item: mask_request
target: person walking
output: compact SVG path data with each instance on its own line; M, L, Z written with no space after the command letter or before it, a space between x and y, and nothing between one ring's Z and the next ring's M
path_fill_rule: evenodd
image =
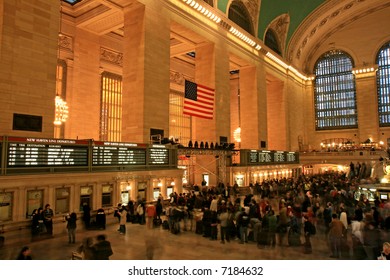
M119 231L120 234L125 234L126 232L127 213L126 207L123 204L121 207L121 211L119 212L120 216L119 222L120 226Z
M331 252L332 253L330 257L333 258L340 258L341 256L341 242L342 242L344 226L342 222L338 219L338 215L334 212L332 215L332 220L330 224L328 236Z
M109 260L109 258L113 253L112 249L111 244L107 239L106 241L106 236L103 234L101 234L97 236L97 243L96 243L91 247L94 249L95 253L95 259L98 260Z
M77 215L75 212L71 212L73 213L67 215L65 218L67 222L67 226L69 242L68 242L69 244L73 243L74 245L76 238L76 232L77 222L76 224L77 219Z

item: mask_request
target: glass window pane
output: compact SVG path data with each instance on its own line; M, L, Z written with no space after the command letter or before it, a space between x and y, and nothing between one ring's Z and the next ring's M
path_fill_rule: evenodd
M350 56L343 52L338 50L334 50L324 54L317 62L314 70L316 77L314 83L314 98L316 122L316 130L322 130L354 128L358 127L357 118L356 93L355 82L355 78L352 72L353 62Z
M191 138L191 120L189 116L183 114L184 94L179 92L171 91L170 95L169 104L169 138L173 138L177 142L183 144L185 147Z
M103 72L101 79L101 102L100 125L100 140L105 141L112 141L121 142L121 132L122 110L122 78L121 76L106 72Z
M386 126L390 126L390 41L381 48L377 56L377 62L378 67L377 76L377 86L378 106L379 126L383 127Z

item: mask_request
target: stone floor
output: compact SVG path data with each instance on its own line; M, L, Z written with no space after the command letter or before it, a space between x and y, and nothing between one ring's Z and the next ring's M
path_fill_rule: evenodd
M30 247L32 251L32 257L36 260L67 260L71 259L72 252L76 250L83 238L88 237L95 237L103 232L111 243L114 253L111 257L112 260L144 260L148 259L146 252L146 244L151 245L153 249L153 259L158 260L331 260L329 257L330 253L326 243L325 235L319 229L316 235L312 237L313 254L304 254L302 247L277 246L274 248L258 248L255 242L240 244L238 240L233 240L229 243L222 244L219 240L211 240L195 233L195 231L181 231L179 234L175 235L166 230L161 227L152 229L147 229L145 225L127 223L126 227L127 231L125 235L119 235L117 224L108 225L105 230L89 230L77 229L76 236L77 241L76 244L68 244L68 238L66 234L58 234L51 238L41 240L32 242L28 239L22 239L18 242L8 245L5 243L4 247L0 249L0 259L5 260L11 260L15 259L20 249L26 245Z

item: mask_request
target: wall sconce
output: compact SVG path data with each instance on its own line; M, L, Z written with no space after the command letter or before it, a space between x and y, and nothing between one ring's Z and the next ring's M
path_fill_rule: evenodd
M171 185L172 186L176 185L175 184L174 180L172 178Z
M158 187L162 187L162 183L160 179L157 184Z

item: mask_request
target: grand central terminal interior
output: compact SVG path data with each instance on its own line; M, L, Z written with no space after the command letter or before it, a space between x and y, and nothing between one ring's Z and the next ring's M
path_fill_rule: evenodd
M5 238L5 245L19 242L29 236L32 211L50 204L54 212L54 235L66 234L64 215L73 211L82 217L84 204L88 204L95 215L99 208L105 210L108 224L115 224L114 210L117 205L141 199L147 202L155 202L159 196L168 202L171 194L191 191L195 185L209 187L237 185L243 194L257 182L322 174L329 171L348 172L352 163L365 163L370 179L379 181L385 177L390 139L390 29L390 0L318 0L294 1L238 0L23 0L1 0L0 5L0 149L1 162L0 185L0 235ZM175 258L168 254L161 258ZM123 259L132 257L123 253ZM201 255L187 258L205 258Z

